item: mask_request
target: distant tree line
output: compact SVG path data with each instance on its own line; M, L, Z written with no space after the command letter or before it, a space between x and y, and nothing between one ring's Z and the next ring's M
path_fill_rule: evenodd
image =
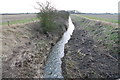
M76 10L69 10L67 11L71 14L79 14L82 13Z

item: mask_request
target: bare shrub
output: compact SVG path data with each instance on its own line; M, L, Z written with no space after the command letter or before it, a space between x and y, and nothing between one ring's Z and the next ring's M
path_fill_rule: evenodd
M38 8L40 11L37 16L40 20L41 28L42 26L43 32L47 33L45 32L50 32L54 30L55 30L56 26L55 22L54 18L55 20L57 10L52 6L50 2L46 1L46 3L45 4L38 2L37 3L39 6L39 8Z

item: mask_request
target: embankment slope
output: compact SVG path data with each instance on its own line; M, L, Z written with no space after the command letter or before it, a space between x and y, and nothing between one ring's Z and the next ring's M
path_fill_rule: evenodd
M118 26L113 25L106 23L98 21L91 20L75 15L71 15L72 20L76 28L75 29L71 38L67 44L66 43L65 50L65 55L62 59L62 66L63 76L66 78L117 78L119 77L118 72L119 71L118 66L118 30Z
M51 49L55 43L56 43L66 30L67 25L68 21L68 17L64 18L61 14L61 16L58 16L57 21L61 22L64 21L63 23L58 25L59 28L54 32L50 32L46 34L44 34L41 27L39 22L32 22L25 24L17 25L3 26L2 33L3 34L2 39L2 74L2 78L42 78L43 74L44 66L46 62L46 60Z

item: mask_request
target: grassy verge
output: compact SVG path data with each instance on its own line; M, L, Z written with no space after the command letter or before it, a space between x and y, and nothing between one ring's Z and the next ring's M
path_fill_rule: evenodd
M76 15L78 16L87 18L97 20L103 21L107 22L118 23L120 24L120 22L117 20L115 20L103 18L94 17L85 15Z
M16 24L22 24L26 23L37 20L39 19L35 17L36 18L32 18L20 20L11 21L10 20L9 25ZM0 24L1 25L8 25L8 22L3 22L1 23Z

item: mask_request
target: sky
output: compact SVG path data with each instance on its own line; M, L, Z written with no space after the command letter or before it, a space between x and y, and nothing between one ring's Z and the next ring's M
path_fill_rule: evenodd
M119 0L48 0L46 1L49 1L53 4L56 9L61 10L77 10L84 13L107 13L105 12L110 13L118 13L118 4ZM39 12L38 10L33 7L38 7L38 4L37 6L36 2L40 2L44 3L46 0L1 0L0 3L0 13L28 13L26 12L30 13Z

